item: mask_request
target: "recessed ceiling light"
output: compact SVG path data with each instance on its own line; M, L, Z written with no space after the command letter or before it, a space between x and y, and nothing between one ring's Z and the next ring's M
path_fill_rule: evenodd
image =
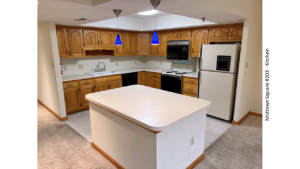
M149 10L151 11L147 11L138 13L140 15L152 15L157 13L159 11L155 10Z

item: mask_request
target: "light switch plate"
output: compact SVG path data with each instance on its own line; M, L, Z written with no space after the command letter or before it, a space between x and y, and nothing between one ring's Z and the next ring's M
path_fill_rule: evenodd
M135 59L135 63L136 65L136 61Z
M194 143L194 135L191 139L191 147Z
M78 69L83 69L83 64L78 64Z
M116 66L118 66L118 62L116 62Z
M64 67L64 70L67 70L67 65L62 66Z

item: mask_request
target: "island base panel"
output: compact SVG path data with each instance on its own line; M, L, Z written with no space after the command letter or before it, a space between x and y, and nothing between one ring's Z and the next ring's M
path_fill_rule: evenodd
M138 169L170 169L181 169L190 167L191 165L199 162L204 157L200 158L203 155L204 147L205 125L207 108L204 108L164 128L162 132L155 134L146 129L127 120L90 102L90 112L92 135L92 142L123 168Z

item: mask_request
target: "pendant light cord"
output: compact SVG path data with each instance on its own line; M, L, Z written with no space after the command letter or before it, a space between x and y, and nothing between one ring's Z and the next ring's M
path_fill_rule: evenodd
M118 15L117 18L117 23L118 33L119 35L119 31L118 20Z

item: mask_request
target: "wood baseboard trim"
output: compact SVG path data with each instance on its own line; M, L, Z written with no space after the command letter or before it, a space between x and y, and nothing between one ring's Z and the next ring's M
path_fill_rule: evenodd
M101 154L109 161L118 169L126 169L123 167L111 157L98 147L96 144L92 142L91 145L91 146Z
M257 113L249 111L243 118L238 121L232 121L233 126L234 125L238 125L244 121L249 115L254 115L255 116L262 117L262 114Z
M38 103L39 103L43 106L55 116L61 121L65 121L69 119L68 118L67 116L63 117L61 117L55 113L55 112L48 107L42 102L38 99L37 98Z
M65 113L68 115L69 115L77 113L82 111L89 110L89 107L85 108L79 110L77 110L70 112Z
M205 156L204 152L203 154L198 157L191 165L186 168L187 169L191 169L199 163Z

